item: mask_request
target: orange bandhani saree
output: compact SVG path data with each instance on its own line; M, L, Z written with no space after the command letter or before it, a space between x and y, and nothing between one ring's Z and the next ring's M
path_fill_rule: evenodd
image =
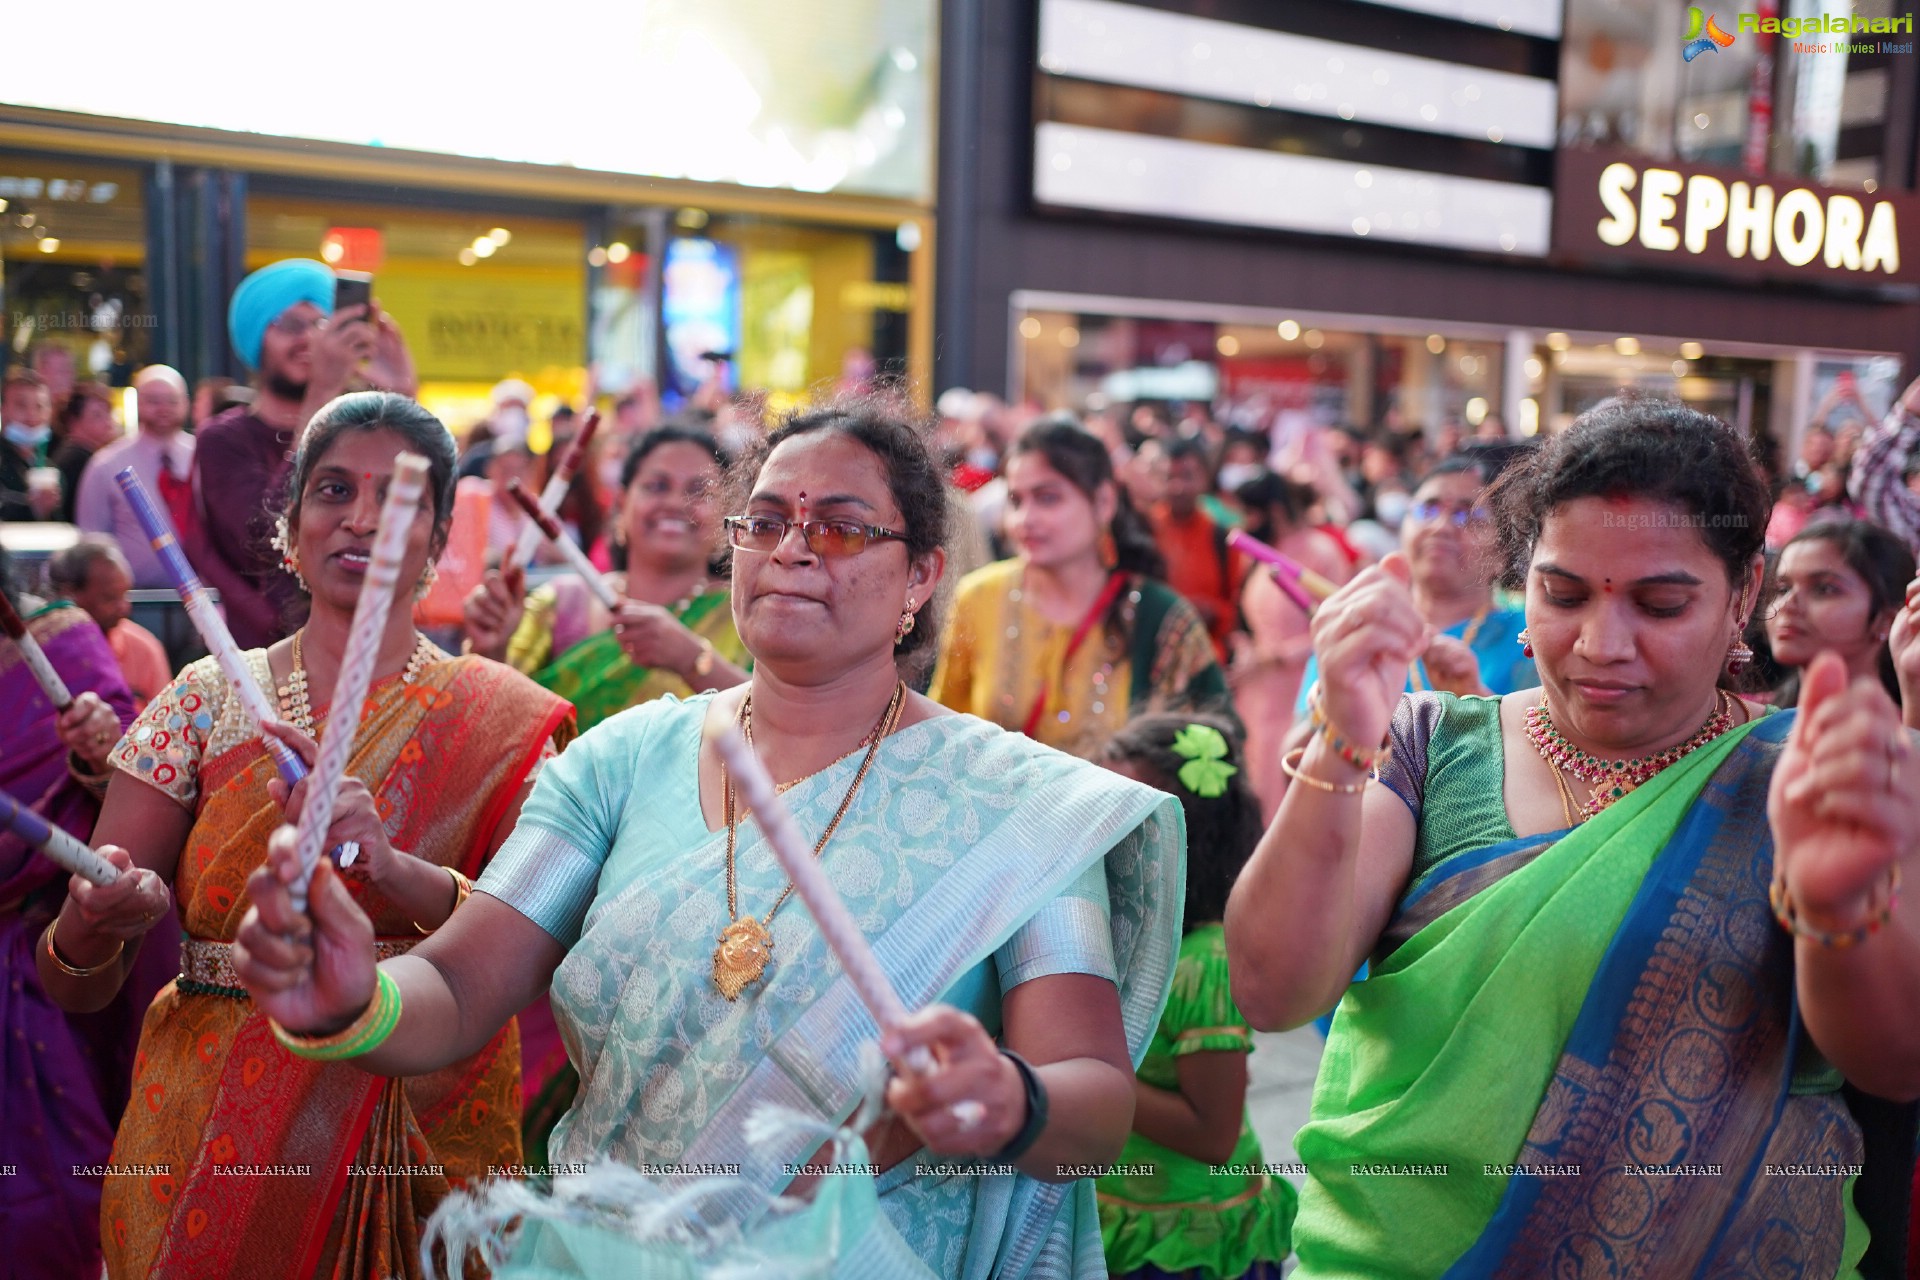
M110 1277L318 1276L357 1280L418 1276L421 1228L452 1185L519 1160L519 1044L512 1022L478 1054L428 1077L379 1078L348 1065L307 1062L283 1051L235 978L225 951L249 905L244 888L282 814L266 792L275 769L209 659L188 668L151 705L115 752L114 764L195 809L196 820L179 860L174 889L186 940L181 977L159 994L146 1016L134 1069L133 1096L115 1141L102 1204L102 1234ZM347 772L371 785L394 847L476 877L498 824L537 763L572 735L572 708L507 667L473 657L431 662L411 685L397 678L375 686L367 701ZM348 880L389 956L420 940L414 924L368 885ZM246 657L269 689L263 652Z

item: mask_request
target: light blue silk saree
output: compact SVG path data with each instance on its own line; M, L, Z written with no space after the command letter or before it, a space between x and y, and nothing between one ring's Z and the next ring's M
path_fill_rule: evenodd
M708 697L666 698L607 719L547 766L513 836L477 887L518 908L569 948L552 985L555 1013L583 1086L552 1140L556 1164L615 1160L675 1187L715 1169L740 1171L698 1203L703 1223L797 1237L792 1249L828 1253L833 1276L1082 1277L1106 1274L1090 1181L1054 1185L1018 1175L928 1174L924 1152L881 1174L846 1177L817 1195L810 1228L767 1221L767 1202L820 1144L817 1130L748 1143L749 1116L769 1104L837 1127L861 1102L860 1048L878 1033L799 901L791 899L772 919L773 964L734 1004L719 996L710 979L712 953L726 917L725 832L707 830L698 804L698 747ZM1116 980L1128 1043L1136 1065L1158 1021L1176 955L1184 890L1184 828L1176 800L969 716L948 714L889 736L822 858L827 871L909 1008L940 1000L968 1010L997 1032L1002 989L1050 972L1104 973ZM599 1227L542 1221L524 1232L508 1276L610 1274L625 1246ZM742 824L736 857L740 910L763 916L786 883L755 825ZM784 795L806 837L823 830L860 765L857 756L800 783Z

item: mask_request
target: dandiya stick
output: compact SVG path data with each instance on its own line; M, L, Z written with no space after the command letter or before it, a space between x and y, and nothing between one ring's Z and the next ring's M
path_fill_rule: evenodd
M1319 603L1333 594L1338 588L1324 577L1306 568L1268 544L1236 529L1229 532L1227 539L1228 546L1270 566L1276 583L1290 599L1308 613L1312 613Z
M540 507L516 480L509 482L509 495L529 517L535 529L561 551L569 566L583 581L598 601L611 612L617 612L621 602L604 577L563 529L555 517Z
M16 643L30 672L57 711L65 711L74 701L73 696L37 641L28 630L25 623L4 592L0 592L0 628Z
M129 466L115 476L126 500L186 608L189 617L231 687L256 726L277 720L276 708L253 675L212 598L183 553L172 528L133 469ZM287 744L263 732L261 741L289 789L308 775L305 763Z
M551 515L556 515L573 479L585 461L587 449L601 421L598 410L589 410L582 426L563 451L553 474L540 495L540 507ZM543 533L538 524L531 524L522 531L501 567L503 572L514 566L527 564Z
M884 1032L904 1021L908 1012L826 873L799 832L788 809L763 765L738 730L729 725L716 740L719 752L779 863L793 882L795 893L807 907L828 947L848 977L863 1004ZM907 1064L922 1074L935 1070L932 1056L918 1047Z
M11 831L29 845L39 849L58 865L101 888L115 883L121 874L120 870L87 845L47 821L11 794L0 789L0 827Z
M330 824L338 790L361 719L361 714L393 599L406 544L420 504L429 465L425 457L402 451L395 460L395 470L381 513L371 549L369 566L358 597L333 696L333 711L324 730L312 779L297 829L296 847L301 873L290 891L297 910L306 911L308 887Z

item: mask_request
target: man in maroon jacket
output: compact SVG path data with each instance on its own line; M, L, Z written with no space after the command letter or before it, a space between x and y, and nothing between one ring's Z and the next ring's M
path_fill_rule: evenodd
M229 302L229 336L238 354L256 371L253 400L216 416L199 429L194 463L195 525L184 535L189 557L206 582L220 592L230 630L242 648L264 647L291 633L304 619L307 604L271 544L275 520L284 507L292 453L300 430L322 406L346 391L369 386L412 396L418 389L412 360L397 326L375 307L359 305L334 313L334 275L323 262L291 258L268 265L244 279Z

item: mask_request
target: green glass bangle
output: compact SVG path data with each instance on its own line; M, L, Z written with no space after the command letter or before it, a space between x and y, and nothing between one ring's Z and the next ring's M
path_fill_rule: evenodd
M270 1019L272 1030L277 1041L293 1055L313 1061L338 1061L362 1055L375 1049L389 1037L399 1021L402 1009L401 994L397 984L383 968L377 971L377 992L366 1010L349 1026L329 1036L317 1038L297 1035Z

